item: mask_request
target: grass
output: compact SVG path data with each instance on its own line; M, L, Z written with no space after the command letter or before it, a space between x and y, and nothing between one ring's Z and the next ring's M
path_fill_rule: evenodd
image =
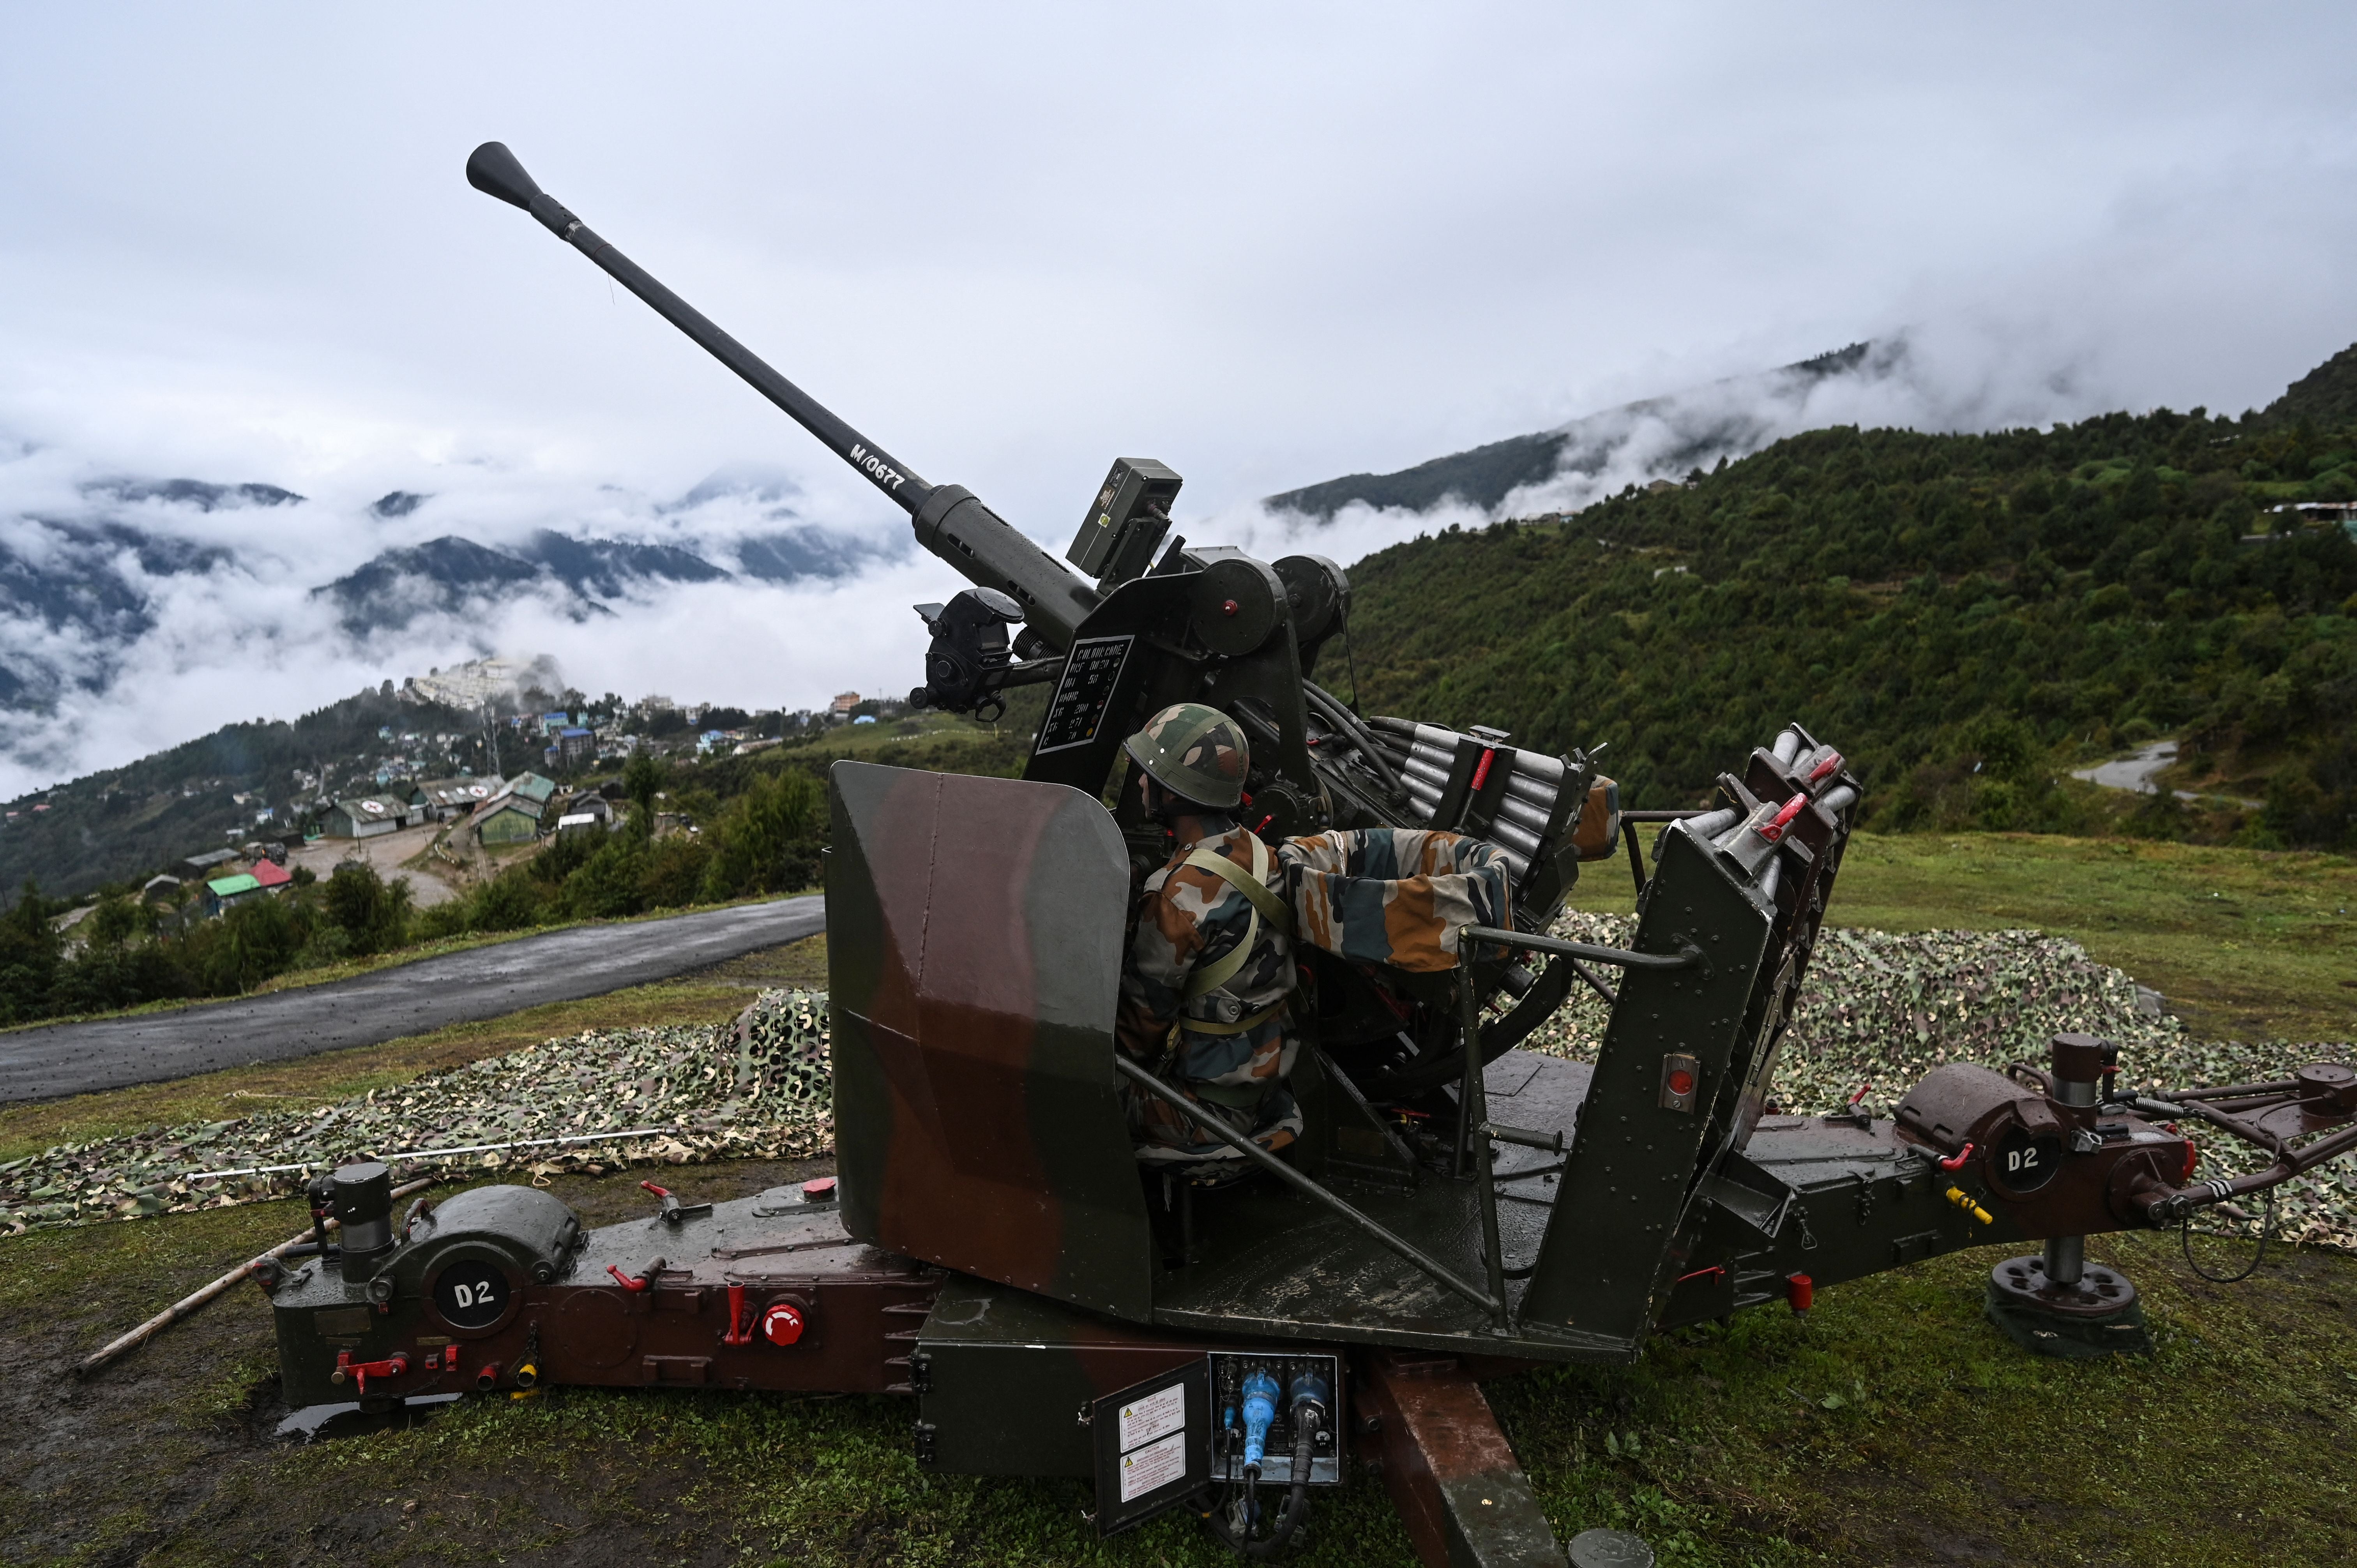
M1828 916L1837 925L1890 929L2037 928L2070 936L2094 956L2161 992L2193 1033L2205 1038L2357 1040L2357 860L2314 854L2262 852L2124 839L2084 839L2032 834L1861 835L1852 841ZM1588 865L1571 902L1582 908L1626 913L1633 906L1632 885L1624 861Z
M1640 1530L1676 1568L1785 1568L1973 1561L2233 1567L2357 1561L2357 1476L2349 1469L2357 1380L2339 1348L2357 1329L2357 1257L2279 1252L2244 1287L2201 1283L2176 1260L2173 1237L2099 1236L2090 1251L2138 1283L2158 1348L2152 1357L2068 1364L2022 1356L1979 1316L1994 1249L1934 1260L1824 1291L1806 1318L1771 1308L1656 1339L1631 1368L1540 1369L1491 1382L1488 1393L1560 1536L1599 1524ZM0 1498L0 1561L215 1564L259 1557L533 1563L1209 1564L1232 1562L1189 1520L1170 1516L1104 1544L1095 1541L1077 1483L933 1477L914 1465L905 1402L566 1390L525 1402L468 1401L424 1425L291 1451L259 1441L270 1414L270 1328L257 1299L242 1292L78 1396L57 1396L45 1374L301 1222L294 1205L274 1204L15 1238L0 1249L0 1415L15 1423L22 1483ZM2357 972L2357 939L2344 917L2357 876L2348 860L2138 843L1980 835L1857 840L1835 901L1838 918L1888 929L2044 926L2163 990L2199 1029L2310 1038L2357 1036L2341 980ZM0 1112L0 1158L75 1131L232 1114L261 1093L324 1100L580 1027L726 1017L756 984L823 983L823 938L688 978L372 1048ZM1409 1550L1379 1483L1364 1467L1318 1506L1296 1561L1305 1565L1406 1563ZM594 1224L623 1218L643 1200L629 1176L557 1178L557 1190ZM738 1195L776 1179L775 1169L713 1165L666 1176L688 1200ZM1592 866L1576 903L1627 909L1625 865ZM2212 1273L2241 1266L2232 1243L2195 1242ZM123 1444L87 1443L106 1398Z
M2242 1289L2191 1280L2163 1237L2112 1238L2094 1250L2139 1281L2158 1347L2153 1357L2066 1364L2020 1355L1978 1316L1992 1250L1932 1261L1829 1290L1804 1319L1775 1307L1658 1339L1628 1369L1545 1369L1491 1382L1489 1396L1560 1536L1599 1524L1641 1530L1674 1568L1764 1568L1969 1561L2235 1568L2357 1560L2357 1480L2347 1466L2357 1381L2337 1348L2357 1326L2357 1258L2280 1255ZM906 1401L565 1390L530 1400L470 1399L422 1424L295 1449L274 1444L270 1320L259 1295L243 1289L87 1386L59 1380L54 1369L237 1260L302 1228L299 1205L276 1203L0 1241L0 1351L13 1369L0 1409L12 1421L18 1484L0 1494L0 1561L208 1564L265 1559L388 1562L1132 1564L1144 1568L1232 1563L1190 1520L1172 1515L1103 1544L1083 1519L1080 1484L931 1476L912 1459ZM1406 1541L1375 1477L1357 1466L1347 1487L1320 1498L1295 1561L1308 1568L1408 1563ZM642 1212L635 1175L558 1177L555 1190L596 1224ZM686 1167L665 1178L690 1202L769 1186L800 1168ZM92 1425L111 1420L136 1443L90 1443ZM2227 1245L2203 1243L2213 1273L2237 1262Z

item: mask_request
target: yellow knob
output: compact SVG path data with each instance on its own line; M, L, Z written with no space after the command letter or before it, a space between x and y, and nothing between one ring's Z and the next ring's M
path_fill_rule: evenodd
M1993 1216L1977 1203L1960 1187L1951 1187L1945 1195L1948 1200L1963 1209L1982 1224L1993 1224Z

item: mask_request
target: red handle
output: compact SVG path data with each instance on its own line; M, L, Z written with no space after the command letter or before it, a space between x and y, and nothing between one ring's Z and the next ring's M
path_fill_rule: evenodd
M660 1197L665 1197L671 1196L669 1190L650 1181L642 1180L640 1184L641 1188Z
M1678 1277L1673 1284L1681 1284L1690 1280L1712 1276L1724 1276L1727 1272L1723 1265L1713 1265L1688 1273Z
M1842 767L1844 759L1839 752L1829 752L1812 770L1808 777L1807 782L1813 785L1829 777Z
M1792 822L1807 802L1807 796L1796 792L1782 807L1775 817L1758 830L1761 837L1770 843L1779 843Z
M1976 1145L1967 1141L1954 1156L1939 1159L1937 1163L1942 1170L1951 1173L1959 1170L1968 1162Z
M651 1283L650 1277L644 1276L634 1278L623 1274L617 1266L608 1265L607 1271L624 1289L634 1293L647 1291Z
M754 1341L754 1325L745 1320L743 1309L745 1288L741 1283L732 1283L728 1287L729 1330L723 1336L723 1344L733 1347L748 1346Z
M350 1350L339 1350L337 1367L331 1377L331 1381L340 1384L348 1374L356 1380L359 1393L366 1395L369 1377L391 1378L405 1374L410 1367L405 1354L398 1353L384 1360L352 1363Z

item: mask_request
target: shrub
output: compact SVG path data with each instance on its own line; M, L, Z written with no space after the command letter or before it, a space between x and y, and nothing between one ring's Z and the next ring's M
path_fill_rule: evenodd
M327 918L345 934L350 952L367 954L399 946L406 940L412 911L412 891L405 876L386 883L371 866L350 862L338 865L326 882L322 901Z
M806 886L815 879L820 844L816 833L823 801L817 783L809 774L791 769L753 780L746 791L729 803L707 836L714 842L704 886L706 898L720 900L758 892L782 892Z
M711 864L711 853L697 835L678 834L650 843L642 863L640 889L642 908L674 908L696 903Z
M465 926L468 930L487 932L522 929L544 922L547 900L529 865L514 867L477 886L465 901Z
M637 913L642 908L640 886L644 868L644 848L635 833L603 834L605 841L567 876L561 890L562 904L570 914L579 918L613 918ZM592 836L587 832L572 835L586 840Z

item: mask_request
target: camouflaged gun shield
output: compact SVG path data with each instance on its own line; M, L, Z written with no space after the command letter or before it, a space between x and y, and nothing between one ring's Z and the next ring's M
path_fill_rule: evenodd
M1128 872L1121 836L1099 801L1065 786L908 770L845 760L828 773L834 841L827 862L831 1040L837 1151L845 1230L869 1244L1121 1316L1143 1317L1150 1308L1151 1240L1112 1060Z
M1342 830L1288 840L1277 851L1289 874L1297 939L1351 961L1385 964L1411 972L1443 972L1458 966L1458 931L1467 924L1502 926L1510 919L1512 892L1507 864L1493 845L1463 835L1427 830Z

